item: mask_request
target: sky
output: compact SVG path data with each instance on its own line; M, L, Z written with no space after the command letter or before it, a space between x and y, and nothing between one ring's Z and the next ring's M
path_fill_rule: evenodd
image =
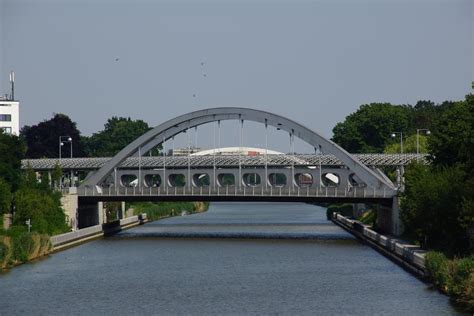
M372 102L390 102L396 104L414 104L419 100L460 100L471 91L474 69L473 0L406 0L236 1L194 1L28 0L0 0L0 93L9 93L8 72L13 69L16 74L15 96L21 101L21 125L31 125L52 117L53 113L66 113L76 122L83 135L89 135L102 129L106 120L112 116L122 116L146 120L152 127L179 115L199 109L221 106L247 107L270 111L293 119L328 137L332 137L332 128L361 105ZM248 123L244 132L244 145L263 145L262 126ZM222 145L238 145L238 126L236 122L227 122L222 127ZM289 138L273 130L270 145L276 150L287 151ZM211 125L198 130L199 147L212 147ZM184 136L177 140L177 147L187 142ZM304 144L297 142L296 148L304 152Z

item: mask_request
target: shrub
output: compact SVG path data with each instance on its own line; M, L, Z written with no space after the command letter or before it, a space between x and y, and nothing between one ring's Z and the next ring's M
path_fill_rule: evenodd
M449 295L458 303L462 305L468 312L474 312L474 257L468 257L460 259L448 259L444 254L437 252L428 252L426 256L426 267L433 280L434 283L440 290Z
M7 245L2 241L0 241L0 267L3 266L4 261L7 259L8 252L9 250Z
M426 268L432 277L434 282L439 288L445 292L447 292L447 286L449 282L449 275L448 260L444 254L437 252L427 252L425 259Z

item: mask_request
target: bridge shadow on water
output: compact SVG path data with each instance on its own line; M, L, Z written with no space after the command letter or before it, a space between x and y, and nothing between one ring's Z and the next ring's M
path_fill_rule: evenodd
M211 204L207 212L190 215L172 217L149 223L142 226L118 233L111 239L138 238L195 238L268 239L303 240L336 240L355 241L354 237L326 219L326 209L318 206L301 203L229 203L217 202Z

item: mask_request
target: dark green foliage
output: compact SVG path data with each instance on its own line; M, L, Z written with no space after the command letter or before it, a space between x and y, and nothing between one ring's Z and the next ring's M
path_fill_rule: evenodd
M474 165L473 161L474 149L474 99L473 95L467 95L465 101L443 104L443 112L435 121L432 134L429 139L429 146L433 159L433 166L422 166L415 164L409 167L405 173L406 189L402 198L402 205L401 216L407 232L416 238L427 247L444 251L450 255L467 254L472 251L474 245L469 233L474 227Z
M406 187L401 202L401 217L404 223L406 232L415 238L426 247L442 250L450 254L462 254L469 250L469 238L468 229L473 222L469 217L465 217L462 205L468 190L465 185L466 175L460 168L433 168L417 164L412 164L405 173Z
M351 153L360 153L383 152L386 147L391 144L399 144L400 142L398 133L395 138L390 137L392 132L403 132L404 138L411 136L416 134L416 129L432 129L436 120L443 111L453 103L447 102L440 105L436 105L429 101L419 101L415 106L405 105L393 105L389 103L374 103L363 105L354 113L348 115L344 121L336 125L333 130L333 140ZM403 152L416 152L416 146L410 145L410 139L408 145ZM398 146L398 153L400 149Z
M28 260L29 254L31 253L34 246L34 242L31 237L31 233L23 233L13 239L12 256L15 260L17 260L21 262L27 262Z
M146 122L139 120L133 120L129 118L119 117L113 117L108 120L104 127L104 130L94 134L88 138L83 138L85 143L87 156L92 157L112 157L130 143L143 134L151 129Z
M376 226L377 214L376 210L369 210L365 212L364 212L360 218L358 218L359 221L366 225L371 225L369 226L375 227Z
M51 243L48 235L35 233L37 232L28 233L24 226L13 226L8 230L0 230L0 268L5 267L9 265L26 262L29 260L49 253L51 249ZM10 247L2 241L9 240Z
M25 140L28 148L26 154L27 158L54 158L59 157L59 136L68 136L72 138L72 148L74 157L84 157L84 150L79 130L77 129L76 124L66 114L55 114L51 119L41 122L37 125L23 127L20 132L21 137ZM62 147L61 154L63 158L67 158L71 156L70 147L70 143L66 142Z
M433 129L432 134L429 138L429 146L433 159L434 164L444 166L462 165L466 172L472 172L474 169L474 95L468 95L464 101L453 103L445 107L445 111L439 116Z
M135 215L146 213L149 220L157 220L163 217L179 215L182 211L186 211L192 213L196 212L196 204L193 202L155 202L157 203L149 202L137 202L135 203L130 203L129 207L133 208Z
M397 106L387 103L372 103L367 105L363 105L355 112L346 117L345 121L336 125L333 130L333 140L351 153L361 153L382 152L386 145L392 142L391 135L392 131L407 131L409 124L409 111L407 106Z
M15 192L16 207L16 211L14 214L13 221L14 225L24 225L25 221L31 219L32 231L54 235L69 231L63 210L60 205L60 198L61 196L59 192L46 191L30 187L24 187Z
M436 286L443 292L449 295L468 312L474 312L474 257L468 257L460 259L448 259L444 254L436 252L427 252L425 259L426 268Z
M9 134L5 134L0 128L0 178L2 178L10 185L12 190L16 190L17 186L20 181L20 177L21 159L23 159L26 148L24 144L19 137Z
M0 266L1 268L2 264L5 260L8 254L9 249L7 245L0 240Z
M353 204L334 204L328 206L326 211L327 219L330 220L332 219L333 213L337 212L338 213L344 216L349 217L353 217Z
M106 218L107 222L110 222L119 219L119 213L121 209L121 202L112 202L108 201L110 202L104 202L103 206L106 212Z
M0 216L5 213L9 213L10 211L12 199L11 188L10 186L4 179L0 178Z

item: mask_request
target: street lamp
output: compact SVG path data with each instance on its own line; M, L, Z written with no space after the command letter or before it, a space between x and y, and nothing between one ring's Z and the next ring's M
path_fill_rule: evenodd
M424 131L426 135L430 135L431 133L429 129L417 129L416 140L417 154L419 154L419 133L422 131Z
M73 156L72 145L72 138L69 136L59 136L59 162L61 165L62 153L62 147L64 146L65 142L69 142L70 144L70 158L74 157ZM70 181L70 185L72 188L73 176L73 172L71 169Z
M61 149L65 142L69 142L70 144L70 158L74 157L73 156L72 147L72 138L69 136L59 136L59 159L61 159L62 150Z
M401 147L400 152L403 153L403 132L399 131L401 132L392 132L391 137L394 138L395 138L397 134L400 134L400 145Z

